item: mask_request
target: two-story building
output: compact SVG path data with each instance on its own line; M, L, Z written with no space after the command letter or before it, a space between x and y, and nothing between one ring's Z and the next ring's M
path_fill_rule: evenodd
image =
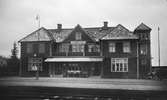
M62 24L57 24L57 29L47 29L42 27L35 31L30 34L19 41L21 45L21 63L20 70L21 76L34 76L37 69L39 70L39 76L46 76L55 77L60 74L63 77L82 77L99 76L103 78L143 78L151 69L150 38L150 34L151 28L142 23L132 32L120 24L115 27L109 27L108 22L104 22L104 26L100 27L83 28L79 25L73 28L62 28Z

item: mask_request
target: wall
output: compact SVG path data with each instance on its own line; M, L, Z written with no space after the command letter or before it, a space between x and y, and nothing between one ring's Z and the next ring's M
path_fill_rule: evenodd
M118 45L116 45L116 52L114 53L109 53L108 49L109 51L108 43L111 41L102 41L102 50L104 58L103 67L103 73L102 77L107 78L136 78L137 76L137 50L136 52L137 48L137 40L114 40L112 41L118 43ZM111 72L111 58L128 58L128 72ZM122 45L121 43L125 41L129 41L131 45L131 52L129 53L123 53L122 50Z

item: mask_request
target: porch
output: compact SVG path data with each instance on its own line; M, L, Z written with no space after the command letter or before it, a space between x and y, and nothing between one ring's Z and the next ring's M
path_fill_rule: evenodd
M87 57L78 58L75 57L71 58L67 57L69 58L64 58L60 57L62 58L48 58L44 61L47 62L49 65L49 76L52 77L57 77L55 76L64 77L84 77L84 78L92 76L100 76L101 74L101 70L102 64L101 64L103 60L102 58L91 58Z

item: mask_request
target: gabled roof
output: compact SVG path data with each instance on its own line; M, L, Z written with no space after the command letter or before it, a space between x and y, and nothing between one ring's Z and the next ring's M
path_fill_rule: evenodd
M28 35L19 41L20 42L25 42L38 41L49 41L53 40L53 37L49 31L43 27L42 27L37 30Z
M109 33L100 39L104 40L117 39L137 39L138 37L137 36L132 33L134 32L131 32L123 26L120 24L115 27L117 28L115 28Z
M93 41L97 41L90 35L92 34L88 34L88 31L87 31L78 24L77 25L67 37L71 34L77 30L81 31L85 33L85 35L89 36L87 37L89 38ZM66 39L65 37L64 41Z
M115 27L109 27L106 29L101 28L103 27L95 27L87 28L83 28L79 25L78 25L74 28L70 28L54 29L47 29L43 27L33 32L25 37L18 42L22 42L39 41L51 41L62 42L73 32L76 27L80 27L80 29L86 33L91 39L95 41L99 41L100 39L104 40L113 39L137 39L137 36L131 32L123 26L119 24ZM147 25L140 24L142 25L138 28L136 29L140 29L141 26L146 28L145 26ZM38 38L38 34L39 32L39 36Z
M54 29L48 29L48 30L52 35L54 39L56 42L60 42L64 41L64 39L68 37L68 36L72 31L74 29L60 29L62 30Z
M79 25L84 32L93 40L95 41L99 41L99 39L103 37L105 35L110 32L115 28L113 27L108 27L108 29L106 30L102 30L102 28L101 27L87 28L83 28ZM59 30L57 29L48 29L48 30L52 35L54 38L56 42L61 42L65 40L71 33L78 25L74 28L64 29Z
M142 23L134 30L151 30L151 28L146 25L143 23Z
M115 27L107 27L109 28L104 30L100 27L96 27L92 28L84 28L86 32L87 31L89 35L97 41L99 41L99 39L100 39L106 35L107 34L111 32Z

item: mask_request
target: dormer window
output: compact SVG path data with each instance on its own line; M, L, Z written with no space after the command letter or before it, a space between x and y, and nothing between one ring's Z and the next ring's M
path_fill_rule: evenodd
M81 40L82 36L81 38L81 33L80 32L76 32L75 37L76 40Z

